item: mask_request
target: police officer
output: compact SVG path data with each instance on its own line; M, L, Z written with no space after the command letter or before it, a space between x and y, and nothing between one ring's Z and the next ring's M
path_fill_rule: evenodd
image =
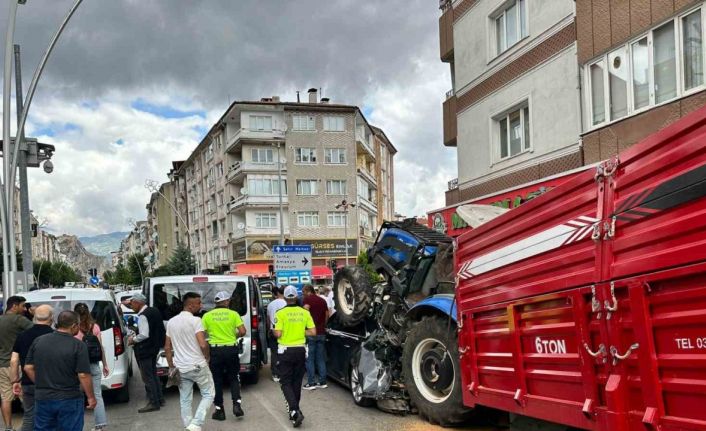
M298 305L298 293L295 287L290 285L284 289L284 298L287 303L285 307L276 312L275 317L274 335L278 340L278 358L277 369L280 379L281 388L286 401L289 412L289 417L295 428L300 426L304 418L299 406L303 378L306 372L306 336L316 336L316 328L310 312Z
M215 299L216 308L206 313L202 319L203 328L208 334L208 341L210 345L210 359L209 366L213 377L215 388L215 397L214 402L215 408L212 419L221 421L225 420L223 393L224 376L229 380L233 405L233 414L237 417L243 417L244 413L241 406L241 401L239 371L240 367L237 338L245 336L246 332L244 324L239 314L229 308L231 294L225 291L221 291L216 294Z

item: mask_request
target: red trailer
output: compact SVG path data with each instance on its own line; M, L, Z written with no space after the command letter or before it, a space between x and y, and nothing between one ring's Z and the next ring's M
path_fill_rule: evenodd
M547 193L458 238L455 258L458 277L456 296L459 324L459 347L464 403L468 406L482 405L589 430L706 430L706 109L702 109L670 126L591 171L583 173Z

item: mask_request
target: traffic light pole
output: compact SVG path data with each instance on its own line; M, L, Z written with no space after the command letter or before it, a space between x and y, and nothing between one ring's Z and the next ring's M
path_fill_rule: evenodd
M31 218L29 204L26 153L24 149L15 146L15 151L19 151L18 158L19 182L20 193L19 197L20 205L20 219L22 254L22 262L24 274L23 286L25 290L29 290L29 281L33 276L33 266L31 240ZM20 46L16 44L14 45L15 67L16 99L18 125L23 107L23 95L21 69ZM22 142L24 137L21 129L18 142Z

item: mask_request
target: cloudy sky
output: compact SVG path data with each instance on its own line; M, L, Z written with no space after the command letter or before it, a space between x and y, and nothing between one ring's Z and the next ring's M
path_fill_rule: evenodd
M85 0L57 45L40 82L28 120L27 135L55 145L54 173L47 175L39 168L30 172L30 197L32 209L57 233L91 235L127 229L127 218L144 219L149 193L144 187L146 177L165 181L172 160L184 160L232 100L256 100L265 96L279 95L284 101L296 100L296 91L316 87L334 102L358 105L365 111L370 122L384 129L399 151L395 159L397 212L416 216L443 205L447 180L456 177L455 152L442 146L441 102L450 84L448 68L438 60L438 1L430 0ZM21 44L25 92L42 52L73 0L31 0L19 8L15 43ZM8 2L1 2L0 7L0 41L4 47Z

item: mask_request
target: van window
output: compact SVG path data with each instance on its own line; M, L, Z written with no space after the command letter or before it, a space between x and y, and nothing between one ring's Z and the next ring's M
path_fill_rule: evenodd
M226 291L231 293L231 299L230 308L237 312L242 316L247 315L247 295L245 282L239 281L237 282L214 282L196 283L192 282L178 283L161 283L153 285L153 306L159 310L164 320L168 320L181 312L183 308L183 303L181 298L188 292L195 292L201 294L202 304L202 310L200 315L215 308L215 295L220 291Z
M101 331L111 329L115 326L119 326L119 321L115 304L110 301L79 300L68 301L64 300L48 301L31 301L32 306L37 306L47 304L53 307L54 313L54 322L55 324L60 312L68 310L72 311L77 304L82 303L87 305L93 318L99 326Z

